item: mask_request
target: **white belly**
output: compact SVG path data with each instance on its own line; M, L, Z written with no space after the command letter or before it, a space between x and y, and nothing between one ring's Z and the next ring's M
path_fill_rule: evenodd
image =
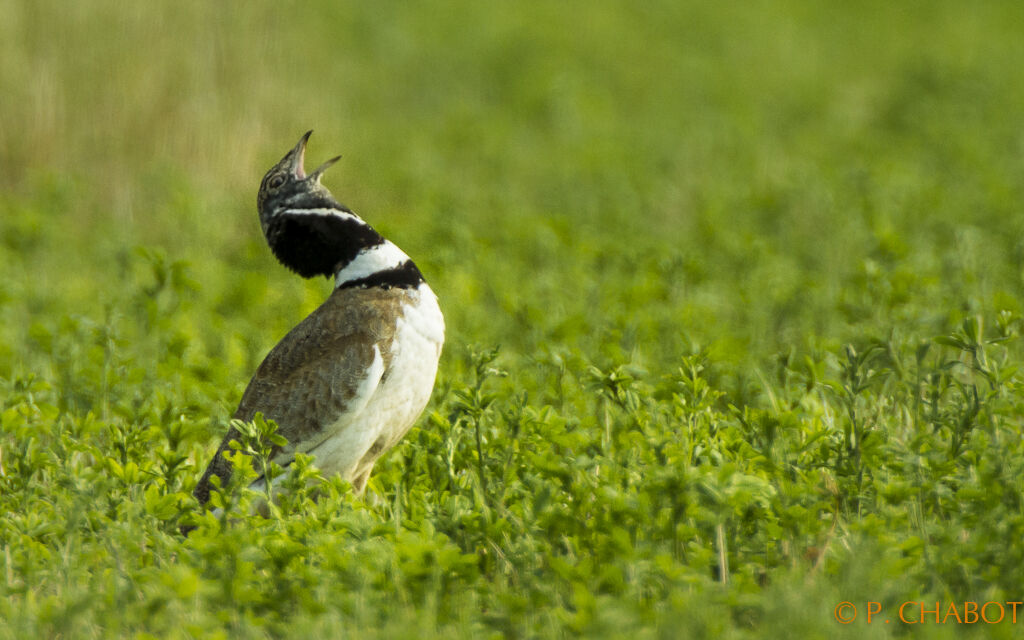
M428 402L434 385L438 362L444 338L444 321L435 296L425 283L410 294L410 303L404 306L398 320L394 340L390 347L390 364L378 385L368 393L363 409L356 414L347 414L343 419L328 429L334 433L309 453L315 456L314 464L327 476L336 473L350 481L368 472L379 455L396 444L412 426ZM377 345L382 350L388 347Z

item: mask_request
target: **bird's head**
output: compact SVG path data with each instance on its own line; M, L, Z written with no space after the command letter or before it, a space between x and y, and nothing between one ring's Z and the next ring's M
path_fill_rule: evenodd
M319 182L325 170L339 160L340 156L332 158L307 175L304 170L304 154L307 142L313 131L308 131L288 153L265 174L259 189L257 204L261 224L265 232L271 219L280 212L290 208L305 209L328 206L335 202L329 191Z

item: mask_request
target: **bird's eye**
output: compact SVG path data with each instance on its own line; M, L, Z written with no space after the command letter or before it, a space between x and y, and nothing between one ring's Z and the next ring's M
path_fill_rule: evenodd
M284 184L285 180L284 176L280 175L274 175L269 181L267 186L271 189L278 189Z

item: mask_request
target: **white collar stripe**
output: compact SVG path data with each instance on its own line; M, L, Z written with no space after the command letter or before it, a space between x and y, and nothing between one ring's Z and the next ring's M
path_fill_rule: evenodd
M305 208L301 209L289 208L282 212L283 215L310 215L331 216L343 219L354 220L361 222L365 222L355 214L340 209L332 208Z
M377 273L397 268L410 259L408 255L391 242L386 240L381 244L361 250L354 258L338 271L335 284L336 288L345 283L369 277Z

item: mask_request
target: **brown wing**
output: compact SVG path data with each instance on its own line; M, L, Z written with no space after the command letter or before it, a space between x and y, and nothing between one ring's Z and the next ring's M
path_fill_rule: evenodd
M380 380L367 382L367 371L375 357L374 345L379 345L385 372L390 364L390 350L383 347L391 342L395 328L394 318L398 301L386 291L338 289L315 311L287 334L271 351L260 365L244 393L234 418L249 421L259 412L278 423L278 432L288 440L288 445L274 454L274 461L282 465L290 462L295 452L310 450L330 435L324 429L343 417L353 404L358 389L372 390ZM214 475L220 477L222 486L226 485L233 469L223 455L231 440L238 438L237 430L230 429L196 487L194 494L201 504L208 500L211 488L209 480Z

